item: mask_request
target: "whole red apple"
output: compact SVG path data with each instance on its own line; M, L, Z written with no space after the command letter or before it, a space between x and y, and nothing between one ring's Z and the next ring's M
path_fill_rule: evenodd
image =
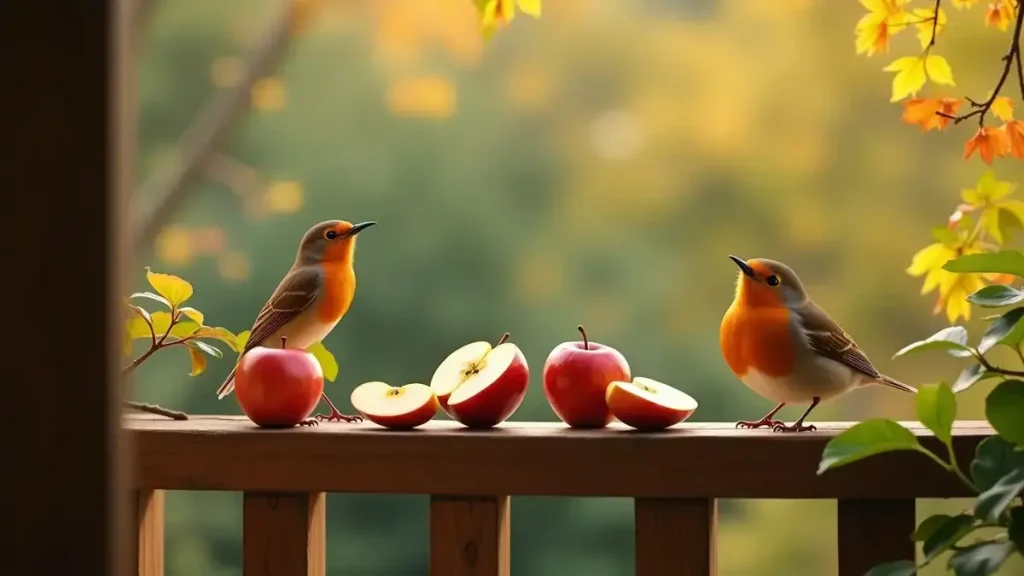
M287 427L296 426L308 418L315 408L323 392L324 378L321 365L312 354L300 349L290 349L286 347L286 339L282 337L282 348L255 347L241 357L235 376L235 394L242 411L256 424L262 427Z
M577 326L583 337L583 341L565 342L556 346L548 356L543 369L543 385L545 395L554 412L564 423L575 428L600 428L606 426L613 418L605 399L607 388L612 381L631 381L630 367L622 354L612 347L588 340L583 326Z

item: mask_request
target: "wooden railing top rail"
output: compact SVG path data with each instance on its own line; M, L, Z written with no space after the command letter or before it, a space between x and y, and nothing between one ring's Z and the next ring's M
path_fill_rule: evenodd
M201 490L341 492L481 495L485 494L702 498L902 498L956 497L968 495L955 478L916 451L884 454L817 476L818 463L826 442L852 423L820 423L818 432L790 434L735 429L731 423L684 424L660 433L640 433L615 424L604 430L570 430L560 424L509 422L489 431L473 431L448 421L435 421L415 431L388 431L371 424L325 424L317 427L280 430L260 430L242 417L213 416L177 421L141 416L125 420L137 450L135 483L140 488ZM979 441L994 432L984 421L957 423L954 444L960 462L969 462ZM930 449L941 450L937 440L917 422L906 423Z

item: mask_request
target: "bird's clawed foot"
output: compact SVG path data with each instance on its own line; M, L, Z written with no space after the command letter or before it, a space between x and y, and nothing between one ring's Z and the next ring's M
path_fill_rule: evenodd
M358 415L345 415L336 410L332 410L331 414L318 414L314 416L315 420L320 421L327 421L325 422L337 421L349 423L357 423L363 421L363 417Z
M302 421L299 424L300 427L309 427L316 426L320 423L314 418L310 418Z
M774 428L777 426L784 425L784 422L765 417L758 421L738 421L736 424L736 428L752 429L756 429L765 427Z
M781 422L776 423L772 428L774 432L795 432L816 431L816 427L813 425L807 425L803 424L798 421L792 425L786 425L785 423Z

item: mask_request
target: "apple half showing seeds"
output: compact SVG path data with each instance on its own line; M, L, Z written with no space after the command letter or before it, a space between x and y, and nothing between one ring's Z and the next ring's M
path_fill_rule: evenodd
M466 344L450 354L439 366L432 377L430 386L437 396L441 408L454 420L470 428L490 428L504 421L516 411L525 397L529 382L529 369L524 356L518 346L507 341L507 333L493 349L489 342L482 341Z
M623 423L639 430L651 431L664 429L679 423L688 418L696 409L698 404L694 398L678 389L650 378L636 377L631 382L619 381L611 382L606 391L606 401L612 414Z
M397 388L381 381L371 381L362 384L354 389L350 397L353 407L368 420L383 427L395 429L412 429L429 421L437 414L438 402L433 390L423 383L411 383Z

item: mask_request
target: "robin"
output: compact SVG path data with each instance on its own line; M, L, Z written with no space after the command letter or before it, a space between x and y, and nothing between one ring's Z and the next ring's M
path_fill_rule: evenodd
M287 338L289 347L305 348L320 341L329 334L349 309L355 293L356 281L353 265L357 234L376 223L372 221L355 224L341 220L328 220L315 225L305 233L300 243L294 263L257 316L239 359L250 350L258 346L280 348L283 336ZM341 414L324 393L323 398L331 409L330 415L317 415L316 420L360 421L361 417ZM234 389L234 368L216 392L221 400Z
M806 417L819 403L864 385L879 384L915 394L914 388L880 373L849 335L822 309L810 299L795 272L782 262L766 259L744 260L735 256L729 256L740 269L734 300L724 316L720 328L720 346L724 357L732 372L751 389L778 405L759 421L739 421L736 427L751 428L769 427L778 432L814 431L816 426L803 424ZM811 404L792 426L772 417L788 403Z

